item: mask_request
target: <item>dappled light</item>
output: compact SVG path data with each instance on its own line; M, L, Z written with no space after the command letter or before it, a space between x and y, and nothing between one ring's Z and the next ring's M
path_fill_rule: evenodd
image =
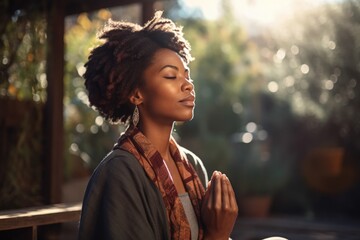
M226 173L234 188L239 206L239 220L248 219L302 219L306 221L342 224L360 221L360 34L360 3L356 0L183 0L156 2L156 7L164 10L164 15L182 25L185 37L190 42L195 60L189 64L196 93L196 103L194 118L188 122L175 123L174 136L178 142L198 155L203 161L209 174L216 170ZM58 115L44 115L48 102L48 88L52 83L46 71L47 58L61 58L55 53L47 55L47 23L42 11L14 10L11 15L2 16L0 56L0 113L1 151L0 162L0 208L40 205L43 200L40 196L44 153L51 150L45 149L44 126L49 117L57 119ZM85 64L92 48L99 44L98 31L109 19L141 22L141 5L136 4L125 7L106 9L67 16L65 20L64 91L63 105L64 145L64 171L61 176L65 184L81 179L87 179L112 147L126 126L108 121L97 113L97 109L90 104L84 82ZM250 209L260 210L256 202L267 202L263 212L251 213ZM335 231L325 239L340 239ZM252 207L243 207L249 197ZM316 239L323 239L320 234Z
M67 20L65 40L67 48L65 55L67 62L65 77L64 113L66 138L65 167L65 182L70 182L77 179L76 172L80 169L91 172L112 146L114 142L125 126L113 125L100 116L93 107L90 107L88 96L84 84L83 75L86 69L84 65L92 48L99 44L97 37L97 31L107 22L109 18L115 17L112 12L117 12L117 9L103 9L93 13L83 13L77 16L70 16Z
M246 124L246 130L249 132L254 132L257 130L257 126L256 123L252 122L250 122Z
M222 168L234 182L237 193L242 197L246 195L269 195L275 198L270 210L273 215L301 215L305 217L335 219L339 218L356 219L360 216L360 209L357 205L359 184L358 179L360 146L357 140L360 136L359 93L358 89L360 32L357 26L360 6L358 2L350 0L329 1L211 1L186 1L184 9L198 7L208 23L183 20L197 59L192 68L192 75L199 93L195 117L188 130L186 124L177 130L184 140L195 138L210 142L209 137L231 139L217 151L214 146L209 155L209 149L197 147L196 152L200 152L201 158L208 160L212 169ZM208 45L214 42L221 46L202 50L197 45ZM209 5L215 5L224 9L217 14L213 14ZM234 35L241 31L243 38L235 41L227 36L232 36L232 30ZM212 30L211 25L221 24L221 31ZM216 159L220 157L228 166L217 164ZM199 29L199 38L190 28ZM224 149L232 155L222 156ZM230 105L230 114L225 108Z
M273 93L276 93L278 91L279 87L277 82L273 81L272 81L268 83L268 87L267 85L269 91Z

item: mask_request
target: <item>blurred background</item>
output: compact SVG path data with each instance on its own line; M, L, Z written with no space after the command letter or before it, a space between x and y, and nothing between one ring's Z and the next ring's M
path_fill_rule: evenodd
M190 65L197 95L194 119L187 123L177 123L174 134L180 143L197 154L204 162L210 175L214 169L228 174L236 193L239 206L239 230L234 229L234 239L258 239L253 232L245 234L246 227L257 226L257 234L262 224L265 234L281 234L282 229L273 230L279 226L302 224L314 224L323 230L306 237L299 232L284 236L301 239L360 239L360 235L346 234L343 225L360 229L360 54L360 2L356 0L211 0L166 0L153 3L153 9L164 10L164 15L184 27L185 38L189 40L195 60ZM96 32L109 18L143 23L142 3L133 3L66 15L64 19L64 47L62 89L52 88L53 94L62 94L59 113L54 115L49 104L49 89L47 62L51 59L62 61L62 55L49 50L47 29L52 19L42 11L46 4L39 1L24 8L11 8L11 2L0 0L3 7L0 28L1 39L0 56L0 210L8 210L59 202L78 202L82 200L84 189L93 170L113 146L125 126L109 124L89 106L83 78L84 66L91 48L97 45ZM56 153L59 157L54 166L49 166L46 159L54 153L48 144L47 131L53 131L53 141L62 151ZM59 188L57 197L50 198L53 185L44 188L44 181L55 177ZM58 124L48 126L47 121L51 118L61 117Z

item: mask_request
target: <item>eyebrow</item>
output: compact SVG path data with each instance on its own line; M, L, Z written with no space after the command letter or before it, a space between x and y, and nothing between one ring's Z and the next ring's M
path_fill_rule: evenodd
M176 70L179 71L179 68L177 66L171 65L166 65L162 67L161 68L159 71L159 72L166 68L171 68ZM185 72L189 72L190 71L188 67L185 67Z
M170 68L174 69L178 71L179 69L179 68L173 65L166 65L162 67L161 68L159 71L159 72L166 68Z

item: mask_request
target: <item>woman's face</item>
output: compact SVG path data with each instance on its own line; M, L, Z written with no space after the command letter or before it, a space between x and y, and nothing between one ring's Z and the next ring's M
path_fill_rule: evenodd
M193 119L193 112L195 105L195 97L194 86L190 77L189 69L180 56L174 51L167 49L159 49L154 55L150 65L145 69L143 77L145 83L141 86L140 90L143 100L139 106L140 110L141 119L147 118L158 123L171 124L175 121L187 121Z

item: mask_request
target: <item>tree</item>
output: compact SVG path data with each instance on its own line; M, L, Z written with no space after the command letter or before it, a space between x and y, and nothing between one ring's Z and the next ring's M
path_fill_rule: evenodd
M9 1L1 1L0 52L0 133L0 203L1 209L17 208L38 205L43 203L41 187L43 148L43 107L46 100L46 89L47 83L45 71L46 53L46 32L47 26L42 4L30 4L21 9L12 10Z
M309 187L305 181L301 170L308 153L319 147L327 149L337 147L344 149L345 153L343 169L337 180L340 185L333 185L326 188L309 189L305 192L298 192L297 196L306 195L308 205L312 202L319 201L320 205L305 206L316 212L331 211L333 215L340 214L350 216L360 211L356 206L359 184L355 176L360 163L354 160L360 157L360 144L357 140L360 136L360 115L357 110L360 104L359 89L360 33L359 25L360 19L360 5L358 1L347 0L320 5L305 12L298 12L291 21L287 21L282 27L269 32L261 39L267 48L263 59L268 67L265 73L268 86L276 86L276 90L271 94L276 98L287 102L295 116L290 123L294 126L291 137L285 137L292 140L289 146L296 157L294 172L293 183L284 190L295 189L305 189ZM341 201L337 209L326 207L327 203ZM345 174L349 180L343 181ZM345 169L353 169L346 173ZM326 183L331 183L330 177Z
M67 18L67 27L65 36L66 52L65 58L66 64L64 78L65 94L64 98L65 150L65 181L70 180L75 178L87 176L98 164L111 148L119 133L119 126L112 125L104 120L94 109L90 108L84 83L82 76L85 70L84 64L86 61L91 49L98 44L97 35L98 31L111 16L111 12L105 9L89 14L84 13L74 17Z
M256 46L248 37L242 26L237 23L230 10L231 8L229 1L223 1L223 14L219 21L211 21L195 18L190 18L179 20L179 24L183 25L185 36L192 45L192 53L196 60L191 63L191 76L194 80L195 87L197 96L196 100L195 117L191 122L177 126L177 131L179 132L184 144L197 153L203 158L210 172L215 169L226 171L232 156L232 151L229 142L231 135L240 129L243 123L241 121L242 106L239 100L239 95L243 85L247 79L253 79L259 76L258 62L256 56Z

